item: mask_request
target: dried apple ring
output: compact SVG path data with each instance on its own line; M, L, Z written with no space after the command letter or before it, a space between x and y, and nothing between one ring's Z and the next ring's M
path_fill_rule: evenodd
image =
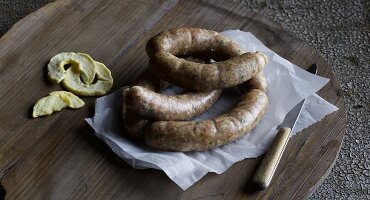
M88 96L103 95L107 93L111 88L113 84L113 79L110 70L102 63L95 61L94 62L96 77L97 81L90 84L86 84L81 80L79 71L76 71L76 68L71 67L66 70L66 73L64 78L62 81L63 86L68 90L74 93L75 94L83 96Z
M67 52L63 52L56 55L52 58L51 59L47 67L48 71L48 76L50 80L54 83L59 83L65 78L67 71L64 66L69 64L72 66L69 68L74 68L79 73L77 74L81 74L81 78L85 84L91 84L93 81L95 76L95 72L94 61L89 55L82 53Z

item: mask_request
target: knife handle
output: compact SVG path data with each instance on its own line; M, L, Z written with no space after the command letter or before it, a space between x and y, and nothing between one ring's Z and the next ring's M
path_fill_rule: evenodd
M262 160L252 180L260 189L266 189L269 185L271 181L280 160L282 156L286 146L289 140L290 136L291 129L289 128L280 128L274 140L269 149Z

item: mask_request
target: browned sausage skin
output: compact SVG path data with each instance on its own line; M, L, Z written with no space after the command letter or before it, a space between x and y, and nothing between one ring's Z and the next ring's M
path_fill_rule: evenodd
M149 90L155 91L159 91L169 86L170 85L166 82L153 75L153 74L148 71L150 70L146 70L130 85L133 86L140 86L148 89Z
M146 49L150 58L149 67L152 72L162 79L179 86L190 89L202 91L207 91L234 86L246 81L253 77L262 71L263 67L267 62L267 57L261 52L249 53L245 53L241 47L231 40L221 35L214 31L196 28L181 28L174 29L160 33L149 40ZM187 61L179 57L194 55L207 59L210 58L220 62L209 64L201 64Z
M254 89L258 89L264 92L268 91L267 90L267 83L263 72L258 73L256 76L245 82L239 85L238 86L239 90L243 93L247 91L247 90Z
M132 139L138 140L143 138L142 131L145 125L147 124L148 120L142 117L130 109L128 109L126 104L125 101L129 88L127 88L123 90L123 110L122 115L124 130L125 128L124 134L128 137ZM133 85L136 85L141 86L147 88L151 90L159 91L164 88L168 86L168 83L161 80L157 78L150 74L148 70L138 77L138 79L133 82Z
M144 140L146 145L154 149L176 151L200 151L218 147L239 138L252 130L258 123L263 116L268 106L268 99L266 94L267 84L263 72L260 72L259 74L238 86L239 90L244 94L241 98L240 102L232 109L227 113L212 120L196 121L160 121L149 124L144 128Z
M144 119L131 111L130 109L126 109L126 105L124 103L123 105L123 110L122 114L123 124L125 131L123 132L125 136L126 136L132 139L138 140L143 138L143 137L142 133L145 126L148 122L148 120ZM126 90L123 91L123 96L125 96L125 93L128 91Z
M267 62L267 57L261 52L257 52L253 53L245 53L239 56L230 58L229 60L208 64L201 64L187 61L165 52L156 53L153 58L149 62L149 68L154 74L164 80L182 87L202 91L207 91L235 86L248 80L255 76L262 71Z
M124 90L123 93L124 102L123 109L123 114L122 116L124 123L125 132L128 137L135 139L141 139L143 127L147 124L148 120L187 120L201 113L213 105L217 100L221 94L221 90L219 90L208 92L196 92L170 96L157 93L158 92L169 85L168 83L152 75L149 71L145 71L132 85L132 87ZM200 59L192 57L187 57L186 60L190 60L193 62L204 63L204 61Z
M212 120L196 121L158 121L146 127L144 134L144 138L146 145L152 148L160 150L181 151L200 151L214 148L232 141L242 136L253 129L257 124L259 122L268 106L268 99L266 95L262 90L253 89L248 91L241 97L241 101L232 109L227 113Z
M125 100L127 108L131 110L135 113L145 118L157 120L187 120L203 112L212 106L217 100L221 94L221 90L217 90L210 92L205 92L187 93L179 95L175 95L171 96L158 93L155 92L140 86L133 86L127 91Z
M203 112L212 106L218 99L222 91L220 90L216 90L208 92L190 92L178 95L166 95L157 93L162 89L168 85L152 75L147 71L141 76L125 94L125 101L127 109L130 109L132 113L147 119L156 120L187 120ZM192 62L203 63L205 61L194 57L186 57L185 59Z
M149 67L150 71L158 77L173 84L189 89L201 91L209 91L238 85L239 89L243 94L238 104L227 113L211 120L195 121L178 121L170 120L147 123L144 119L135 118L137 126L132 126L132 130L140 131L135 134L142 138L148 146L154 149L176 151L198 151L210 149L231 142L249 132L256 126L264 114L268 106L268 99L265 93L266 89L266 81L263 75L263 67L268 61L266 56L262 52L246 53L237 44L213 31L195 28L182 28L163 32L152 38L147 45L147 52L150 58ZM155 93L155 87L149 88L142 84L143 87L133 87L132 94L126 91L125 95L129 103L128 107L131 114L135 116L145 115L151 118L155 116L174 118L167 109L176 107L166 101L172 99ZM215 59L218 63L206 64L200 64L180 58L189 55L206 59ZM151 108L156 108L158 112L153 112ZM166 102L164 107L159 103ZM183 109L180 113L186 113Z
M244 51L238 44L214 31L210 30L203 29L197 28L178 28L162 32L151 38L148 42L146 48L147 53L150 58L152 58L156 52L167 52L173 55L181 57L189 56L193 56L203 58L211 58L217 61L229 59L229 58L241 55Z

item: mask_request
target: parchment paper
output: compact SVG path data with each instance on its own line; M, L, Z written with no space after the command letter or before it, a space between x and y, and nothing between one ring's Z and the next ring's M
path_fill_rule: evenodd
M221 33L237 42L247 51L262 51L268 56L269 62L264 69L268 87L267 93L270 103L267 112L255 129L240 139L215 149L199 152L190 152L186 153L159 151L151 150L142 144L133 142L123 137L121 124L122 98L122 89L109 95L96 99L95 114L92 118L86 118L87 123L94 129L96 135L110 146L115 153L136 169L152 168L162 170L178 185L185 190L209 172L222 173L235 163L246 158L253 158L262 155L268 148L277 133L276 127L282 122L287 112L302 100L306 98L306 102L293 130L292 135L296 134L303 129L319 121L327 115L339 109L314 93L326 84L329 80L325 78L308 73L272 51L250 33L237 30L231 30ZM237 102L240 95L236 89L226 89L213 107L193 120L209 119L226 112ZM179 93L183 89L176 87L172 87L163 92L168 94Z

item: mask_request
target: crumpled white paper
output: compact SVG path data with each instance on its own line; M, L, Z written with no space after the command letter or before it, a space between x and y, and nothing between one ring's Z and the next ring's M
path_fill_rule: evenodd
M191 152L183 153L151 150L142 144L133 142L123 137L121 124L122 98L122 91L120 90L96 100L94 117L86 119L87 123L95 130L96 135L110 146L114 152L136 169L151 168L163 170L172 180L184 190L192 185L209 172L222 173L235 163L246 158L253 158L262 155L268 148L277 133L276 127L282 122L285 116L297 103L306 98L305 104L292 132L293 135L320 120L327 115L337 110L336 107L314 93L321 88L330 80L308 73L272 51L250 33L237 30L231 30L221 33L237 42L247 51L262 51L268 56L269 62L264 69L268 86L269 108L257 127L240 139L215 149L199 152ZM226 112L237 102L240 95L237 90L227 89L213 107L194 120L200 120L214 117ZM180 89L176 86L169 89L164 93L178 93Z

